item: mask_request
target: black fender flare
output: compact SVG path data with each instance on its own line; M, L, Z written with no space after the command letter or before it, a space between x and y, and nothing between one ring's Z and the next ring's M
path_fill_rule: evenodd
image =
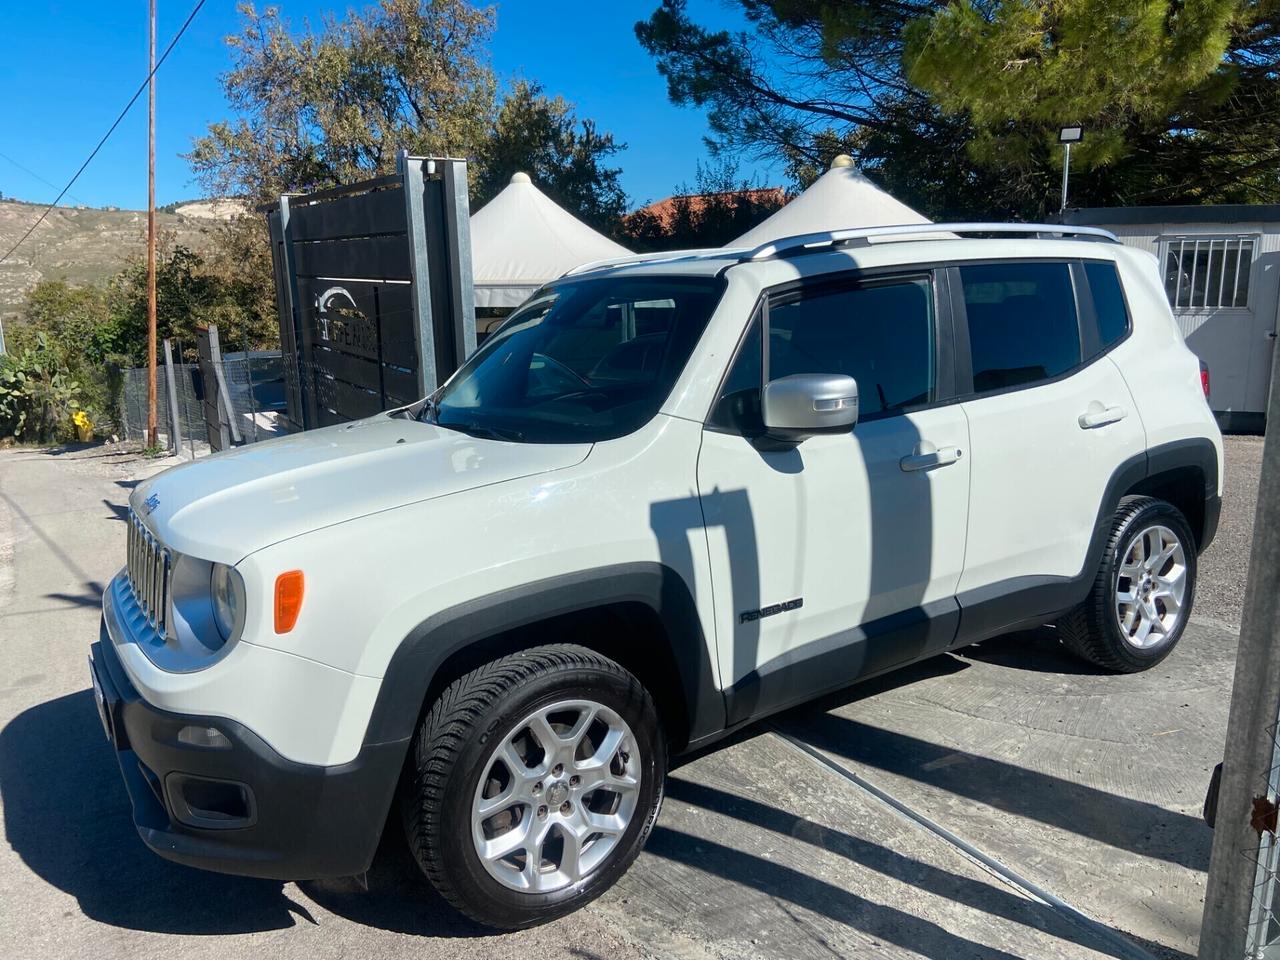
M506 632L555 617L618 603L639 603L648 606L664 625L666 636L653 639L667 645L678 670L688 728L679 739L690 742L721 731L725 724L724 696L715 684L710 648L703 633L692 591L676 570L658 562L639 562L603 567L539 580L479 597L431 615L405 637L389 661L365 734L366 745L406 739L414 734L428 690L441 665L468 646Z

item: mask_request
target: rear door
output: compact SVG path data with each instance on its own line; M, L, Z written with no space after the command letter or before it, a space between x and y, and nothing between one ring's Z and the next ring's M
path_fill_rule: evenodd
M954 634L957 608L954 595L962 567L968 492L967 427L954 395L946 314L939 311L934 275L919 271L909 274L832 280L775 291L768 296L741 346L703 436L697 472L711 559L721 676L727 681L730 723L762 714L948 645ZM798 373L846 373L858 380L862 418L852 432L813 437L788 450L761 444L760 389L764 381Z
M958 363L971 442L971 485L966 556L959 588L966 639L995 632L1003 625L1052 610L1071 582L1085 575L1086 555L1108 484L1120 465L1145 452L1145 434L1129 389L1107 351L1128 334L1128 319L1112 262L1030 260L971 264L951 268L953 304L957 317ZM1090 293L1091 274L1099 296Z

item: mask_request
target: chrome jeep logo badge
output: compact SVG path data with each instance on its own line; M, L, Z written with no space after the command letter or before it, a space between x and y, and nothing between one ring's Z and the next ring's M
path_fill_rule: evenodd
M153 494L144 501L143 505L145 509L145 514L150 515L159 505L159 500L158 495Z

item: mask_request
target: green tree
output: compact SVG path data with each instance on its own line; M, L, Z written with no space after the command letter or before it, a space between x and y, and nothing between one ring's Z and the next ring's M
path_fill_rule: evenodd
M16 323L8 330L7 347L14 360L14 369L24 369L30 376L26 382L30 388L42 383L48 399L60 394L63 385L75 382L74 400L89 411L94 422L109 421L113 408L105 364L122 350L121 327L111 312L106 293L98 286L73 284L61 279L40 281L27 295ZM51 415L66 404L51 404L41 400L42 410ZM42 420L42 437L48 439L51 421Z
M665 0L649 19L636 25L640 41L657 60L674 102L706 108L718 148L784 160L800 185L825 167L833 153L851 151L895 193L934 216L1015 215L1035 217L1053 209L1060 159L1055 134L1062 123L1083 123L1090 129L1072 187L1076 203L1201 202L1280 199L1280 2L1276 0L1147 0L1122 4L1099 0L1019 0L1015 2L922 2L918 0L739 0L753 33L710 32L690 20L683 0Z
M239 7L245 22L241 34L228 38L234 66L222 79L225 94L238 119L211 124L207 135L196 139L189 161L208 190L215 194L238 194L266 203L284 192L309 192L393 171L396 151L404 147L416 154L465 156L475 152L487 131L494 106L495 83L484 48L494 28L493 8L478 9L463 0L384 0L363 11L350 10L342 20L327 16L318 31L307 22L296 35L274 6L259 13L251 3Z
M119 330L110 314L106 295L100 287L74 284L62 279L41 280L28 294L22 308L19 323L11 333L15 348L34 347L37 338L42 332L57 351L92 364L101 364L107 356L119 351Z
M24 441L49 442L61 439L72 439L74 435L73 415L82 408L81 386L66 373L57 351L43 332L38 332L20 350L0 356L0 437L13 437Z
M258 349L278 343L278 324L270 279L269 254L256 240L250 223L226 226L212 262L184 246L165 242L158 253L156 271L158 340L174 339L188 357L194 355L197 326L216 323L225 350ZM147 353L147 277L145 260L136 257L112 282L110 294L111 310L117 333L118 351L126 362L138 365L145 362ZM263 257L268 258L264 275Z
M229 39L233 68L222 77L224 92L238 118L212 124L187 156L207 194L243 196L255 204L272 202L282 193L310 192L392 172L400 148L421 155L469 157L474 209L503 187L515 170L525 170L566 209L597 227L612 232L626 205L616 170L606 161L623 147L560 98L548 98L536 84L518 82L500 105L486 47L495 24L494 8L478 8L463 0L380 0L375 5L295 31L276 9L242 5L243 28ZM221 233L202 273L220 276L233 295L216 303L235 305L237 312L219 325L227 342L227 321L256 340L265 316L275 323L270 254L264 218L255 214L234 222ZM215 317L218 310L205 306L201 315Z
M606 160L626 147L615 142L612 134L599 132L593 120L578 120L571 105L560 97L548 97L539 84L520 80L503 100L492 129L479 148L472 183L472 210L477 209L503 189L515 172L527 172L542 191L581 220L602 231L614 231L626 208L627 199L619 181L621 169L606 166Z

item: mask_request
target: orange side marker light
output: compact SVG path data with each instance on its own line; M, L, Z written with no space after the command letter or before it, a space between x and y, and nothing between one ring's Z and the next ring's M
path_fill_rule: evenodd
M304 599L304 576L302 570L293 570L280 574L277 578L275 586L274 611L274 627L276 635L290 632L295 626Z

